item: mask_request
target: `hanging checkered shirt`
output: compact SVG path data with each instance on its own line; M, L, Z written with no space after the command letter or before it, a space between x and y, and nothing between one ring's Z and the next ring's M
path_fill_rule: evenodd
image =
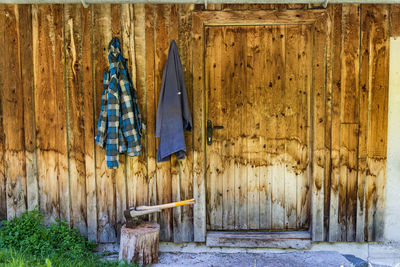
M101 108L96 138L96 143L101 147L106 150L106 159L107 167L115 169L119 167L119 154L127 152L129 156L135 156L141 153L140 133L142 128L141 115L139 111L136 94L135 90L132 83L125 60L122 55L118 38L113 38L110 43L108 48L109 54L110 71L104 73L103 90L101 102Z

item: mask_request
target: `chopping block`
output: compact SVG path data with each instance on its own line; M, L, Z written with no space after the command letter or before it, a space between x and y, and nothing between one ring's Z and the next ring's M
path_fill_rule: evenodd
M129 264L133 262L142 266L158 262L158 254L159 236L160 228L159 224L151 222L144 222L132 228L128 228L125 224L121 229L121 235L119 256L119 260L126 260Z
M160 226L159 224L152 222L145 222L144 219L146 215L159 212L164 209L187 205L195 204L195 199L190 199L171 203L152 206L144 206L132 207L124 211L126 223L121 229L121 235L119 256L119 260L126 260L129 264L133 262L137 264L143 265L155 263L158 261L158 250Z

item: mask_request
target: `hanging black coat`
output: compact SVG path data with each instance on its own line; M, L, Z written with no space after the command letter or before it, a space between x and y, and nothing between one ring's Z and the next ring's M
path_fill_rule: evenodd
M177 159L184 159L186 152L186 148L184 136L184 130L191 131L192 127L192 121L190 111L181 63L176 43L173 39L170 45L167 61L164 68L156 121L156 137L160 137L160 142L158 147L157 158L158 162L166 161L170 159L170 154L176 153Z

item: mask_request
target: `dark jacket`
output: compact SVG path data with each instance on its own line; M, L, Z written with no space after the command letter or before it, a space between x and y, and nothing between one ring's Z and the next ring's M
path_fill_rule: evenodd
M173 40L170 45L167 62L164 67L157 114L156 127L156 137L160 137L160 141L157 154L157 158L158 162L166 161L170 159L170 155L176 153L177 159L184 159L186 152L186 147L184 137L184 130L191 131L192 127L192 121L190 111L181 63L178 52L176 42Z

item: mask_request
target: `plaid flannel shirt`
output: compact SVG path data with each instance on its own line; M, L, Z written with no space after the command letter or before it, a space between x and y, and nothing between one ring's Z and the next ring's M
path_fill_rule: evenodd
M107 167L117 169L120 163L118 154L128 152L128 156L135 156L141 153L140 133L142 128L142 124L141 115L138 106L136 93L131 80L125 60L122 55L120 50L120 46L118 38L113 38L108 47L109 55L110 71L104 73L103 90L101 101L101 110L97 128L96 143L102 148L106 150L106 159Z

